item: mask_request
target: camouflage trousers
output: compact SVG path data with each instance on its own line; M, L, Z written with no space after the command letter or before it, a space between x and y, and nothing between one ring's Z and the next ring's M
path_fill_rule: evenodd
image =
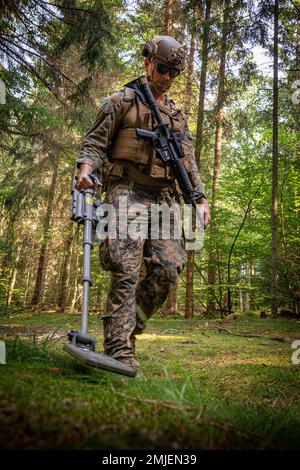
M100 246L100 261L103 269L111 271L111 281L104 315L101 316L104 321L104 352L110 356L120 360L135 357L134 345L135 335L141 333L144 329L147 321L165 301L172 285L176 282L178 275L184 267L185 252L181 236L176 239L172 238L175 226L178 221L176 215L172 217L170 225L171 239L162 239L161 232L154 239L150 237L144 239L140 238L134 239L130 237L119 239L118 223L121 218L119 203L121 197L126 196L129 204L143 204L147 209L148 227L148 232L151 227L149 214L151 205L155 204L160 208L162 204L170 206L175 202L175 198L167 192L156 195L136 190L136 185L131 182L123 182L112 185L104 203L112 204L115 210L116 218L116 239L109 235ZM145 275L141 279L140 272L143 261L145 266ZM128 224L136 217L128 212Z

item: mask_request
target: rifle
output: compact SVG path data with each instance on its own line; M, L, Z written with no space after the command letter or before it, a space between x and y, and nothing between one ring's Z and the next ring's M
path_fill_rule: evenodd
M194 190L190 177L185 167L183 160L184 154L181 141L182 142L184 137L182 133L171 132L169 124L165 123L163 119L146 77L142 77L138 79L138 84L146 102L149 106L156 120L157 125L153 131L141 129L136 129L136 133L138 137L152 140L158 156L163 162L172 166L174 170L176 178L186 204L192 204L195 210L201 225L203 225L202 217L199 208L196 203L196 200L202 197L205 197L204 193Z

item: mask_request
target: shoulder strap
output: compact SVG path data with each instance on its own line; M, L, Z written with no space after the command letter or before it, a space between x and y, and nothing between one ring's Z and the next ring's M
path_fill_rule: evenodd
M138 79L134 79L134 80L126 84L125 85L125 89L126 87L131 89L134 90L135 94L138 95L138 96L143 103L144 104L148 106L148 104L147 104L143 94L141 91L139 86L137 82Z

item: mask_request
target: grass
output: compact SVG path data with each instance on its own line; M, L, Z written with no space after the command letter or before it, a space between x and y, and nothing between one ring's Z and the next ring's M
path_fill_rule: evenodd
M137 341L138 358L142 366L142 373L135 379L83 366L62 351L65 333L71 328L79 329L80 315L63 315L52 312L35 312L16 315L9 319L2 317L0 324L0 336L5 340L7 352L7 364L0 367L0 447L11 449L250 449L299 449L300 427L300 397L299 390L300 366L291 363L292 341L300 338L300 321L261 319L253 315L232 317L224 320L208 320L197 317L189 321L177 316L165 319L157 317L151 320L145 333ZM102 341L102 325L97 316L92 314L89 333L97 337L99 351Z

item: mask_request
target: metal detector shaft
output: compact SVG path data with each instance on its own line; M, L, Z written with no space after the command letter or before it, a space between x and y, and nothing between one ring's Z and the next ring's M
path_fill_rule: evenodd
M75 169L73 179L71 192L72 196L72 201L70 217L76 223L84 225L83 241L84 261L82 281L83 289L82 314L81 325L81 336L87 335L89 299L89 289L92 284L91 275L91 264L90 260L91 256L91 251L93 247L93 235L98 219L96 210L102 201L98 198L95 202L94 198L99 182L98 178L92 174L87 175L94 184L94 188L90 188L82 191L76 189L76 184L77 178Z
M89 289L92 284L90 272L91 272L91 267L90 263L91 259L91 252L93 245L92 235L93 221L93 195L94 191L92 189L84 190L84 205L85 209L84 218L84 231L83 242L84 262L82 283L83 287L82 317L81 322L81 334L85 335L87 334L88 320L89 298Z

